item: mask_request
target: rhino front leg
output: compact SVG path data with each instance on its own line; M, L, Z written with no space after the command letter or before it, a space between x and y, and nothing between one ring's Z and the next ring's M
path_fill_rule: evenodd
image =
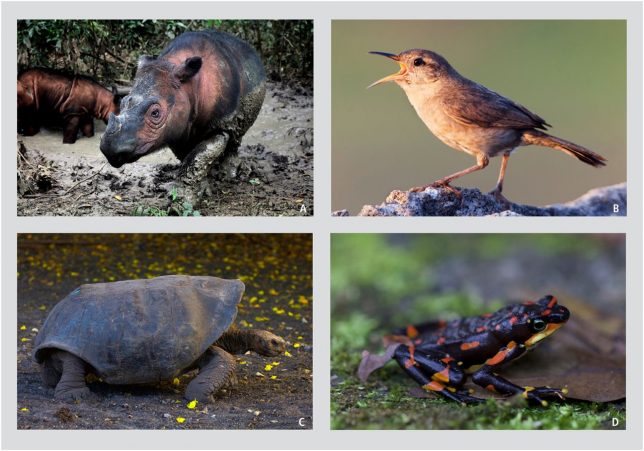
M198 361L199 373L187 386L184 396L187 400L191 400L195 399L202 403L207 403L213 401L214 396L233 376L236 365L235 357L217 346L211 346Z
M76 141L81 122L81 117L77 115L73 115L65 118L64 122L63 131L63 144L74 144Z
M94 136L94 121L92 116L90 115L86 115L82 117L80 124L81 131L83 135L84 136L89 138Z
M223 132L215 136L198 144L183 161L178 174L178 181L175 185L186 200L190 202L194 205L198 205L202 198L209 190L208 176L212 167L222 155L228 146L229 136L227 133Z

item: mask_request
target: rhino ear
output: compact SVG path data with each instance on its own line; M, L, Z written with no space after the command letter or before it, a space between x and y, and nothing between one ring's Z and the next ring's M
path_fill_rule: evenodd
M175 68L174 74L180 82L184 82L196 75L199 71L202 65L202 57L191 57L186 59L183 63Z
M138 64L137 69L140 69L146 65L154 61L157 58L146 55L142 55L138 60Z

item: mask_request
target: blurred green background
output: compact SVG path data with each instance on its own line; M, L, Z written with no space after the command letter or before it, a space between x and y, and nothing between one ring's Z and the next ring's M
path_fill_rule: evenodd
M426 48L440 53L463 75L527 107L553 125L551 133L594 150L609 159L607 168L595 169L557 151L533 146L522 148L510 158L503 193L514 202L538 205L569 201L594 188L626 181L626 21L566 21L562 20L462 21L388 21L332 21L332 209L348 208L355 215L363 205L380 203L390 191L426 184L476 163L473 157L448 147L433 136L417 116L402 90L393 83L365 89L371 82L398 71L398 65L383 57L367 54L370 50L397 53L412 48ZM495 186L501 158L494 158L486 169L459 179L454 186L477 187L486 193Z
M374 373L366 383L355 376L364 349L379 355L383 352L382 337L401 327L439 319L447 320L494 311L511 302L538 299L547 294L554 294L563 305L582 305L584 310L597 310L607 325L611 318L625 318L625 236L621 234L333 234L331 241L331 411L333 429L545 429L610 428L610 415L625 416L625 405L621 404L576 403L572 405L552 405L547 409L490 403L461 410L444 400L411 398L407 392L415 383L393 362Z

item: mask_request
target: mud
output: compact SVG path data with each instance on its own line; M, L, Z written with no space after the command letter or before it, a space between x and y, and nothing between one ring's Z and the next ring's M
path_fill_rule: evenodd
M121 234L47 235L20 235L18 247L17 380L17 429L310 429L312 425L312 292L310 235L151 235ZM158 385L109 385L90 377L88 384L93 395L90 400L74 403L59 402L53 398L53 389L42 385L39 366L31 359L33 340L52 307L79 284L156 276L164 273L202 274L228 278L242 277L247 285L236 321L236 328L258 328L270 330L287 340L288 355L265 357L250 353L237 357L236 383L219 393L215 403L188 408L183 393L195 372Z
M238 155L214 173L210 185L211 192L197 208L201 215L218 216L300 216L313 215L313 96L309 90L269 82L266 98L258 119L243 138ZM48 215L59 216L112 216L133 215L138 210L167 212L170 201L167 189L161 186L173 181L180 163L167 148L118 169L109 166L99 149L100 138L105 130L105 123L95 120L96 135L91 138L80 137L74 145L62 144L62 130L42 129L39 134L29 137L18 135L18 141L23 143L29 160L43 160L49 169L53 184L48 189L18 196L17 211L20 216Z

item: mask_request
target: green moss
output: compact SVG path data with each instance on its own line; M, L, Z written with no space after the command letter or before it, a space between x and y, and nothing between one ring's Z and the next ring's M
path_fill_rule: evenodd
M546 408L527 406L523 400L512 400L505 402L490 400L483 404L463 407L442 399L420 399L409 396L408 390L414 386L413 382L405 377L395 364L378 371L378 381L362 384L352 375L331 389L331 428L336 429L463 429L517 429L521 430L562 429L625 429L625 405L611 403L605 404L582 402L560 404L552 403ZM618 427L612 427L611 422L614 417L619 421Z

